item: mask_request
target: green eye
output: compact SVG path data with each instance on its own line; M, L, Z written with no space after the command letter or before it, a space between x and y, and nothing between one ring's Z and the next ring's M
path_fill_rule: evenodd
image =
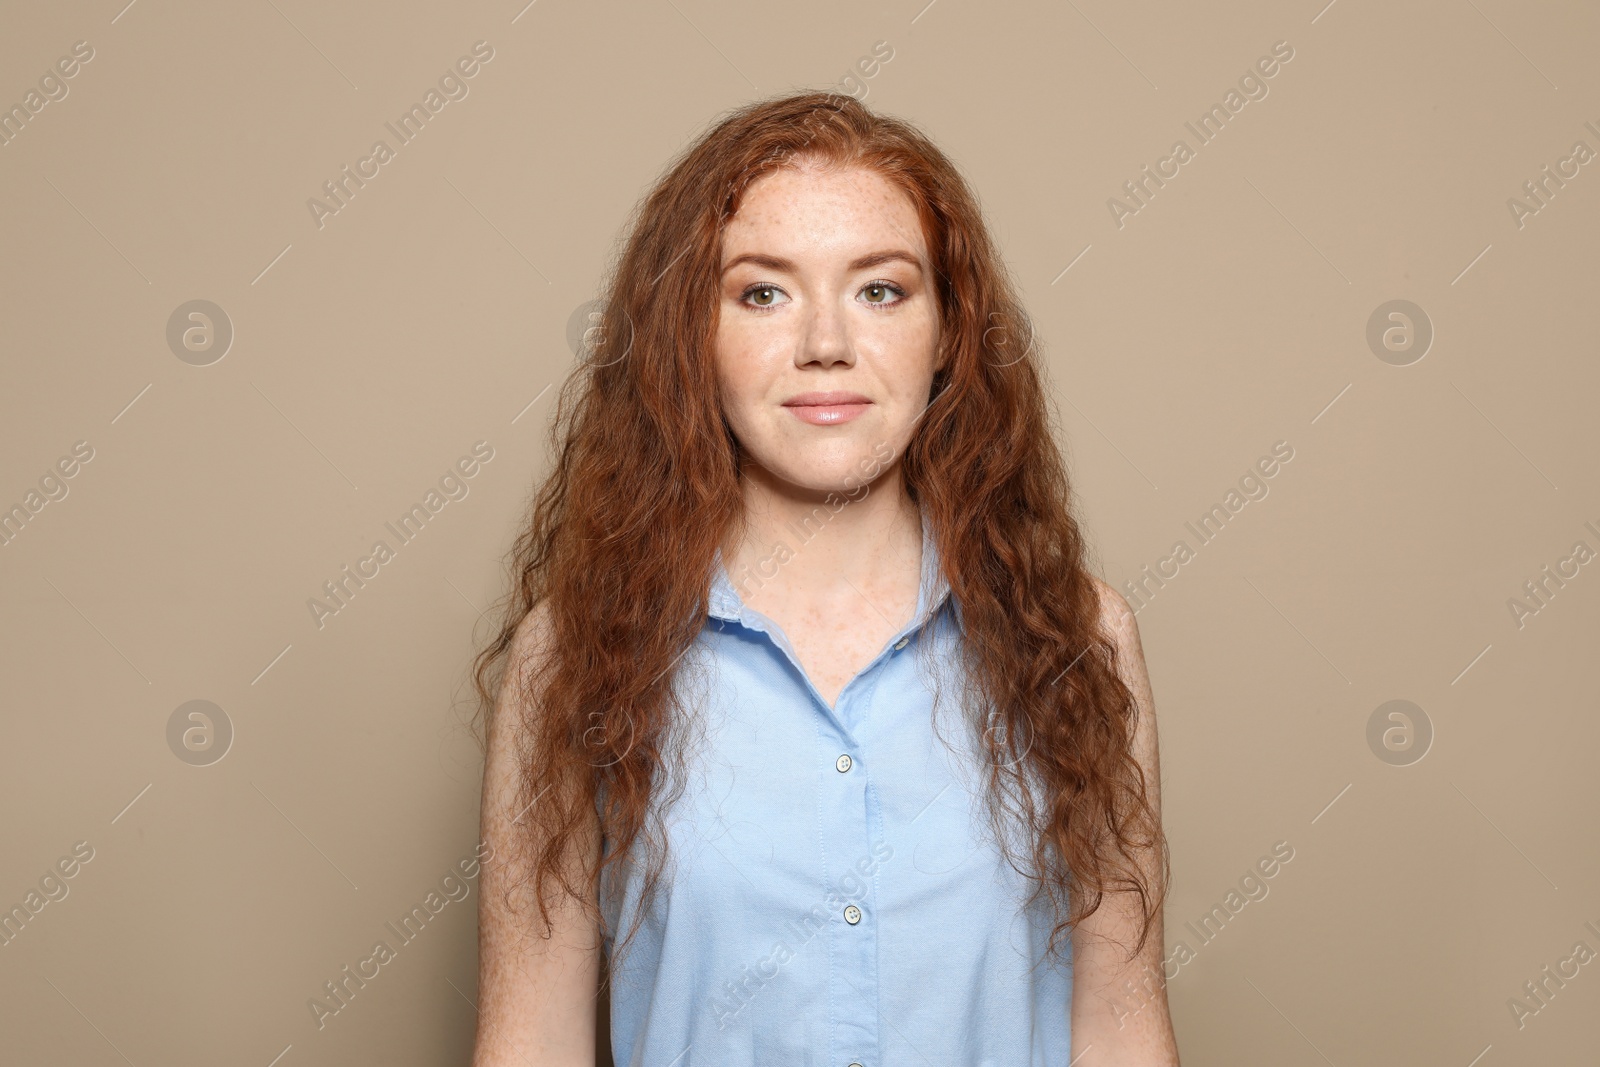
M861 291L868 303L873 303L884 305L895 303L905 295L903 290L889 282L875 282L866 284Z
M774 298L775 290L770 287L760 287L751 291L750 295L754 300L757 305L766 306L770 306Z

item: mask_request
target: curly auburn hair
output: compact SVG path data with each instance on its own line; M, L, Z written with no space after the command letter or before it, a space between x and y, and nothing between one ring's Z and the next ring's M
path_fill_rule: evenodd
M536 714L513 724L520 780L518 853L547 929L551 889L570 895L605 929L597 898L603 869L646 842L645 896L656 890L664 864L665 838L658 817L684 715L671 684L674 666L703 629L713 554L742 512L739 444L721 414L714 361L722 230L751 182L777 168L808 162L873 169L906 192L918 212L937 279L940 363L929 403L902 455L905 490L931 521L950 590L962 609L966 716L985 741L989 811L996 824L1019 818L1033 844L1027 870L1058 916L1048 944L1098 909L1106 891L1137 893L1143 914L1142 949L1164 898L1170 869L1165 838L1132 747L1139 706L1119 675L1117 643L1100 625L1101 585L1089 572L1063 460L1054 442L1032 329L968 186L948 157L916 128L835 93L809 90L733 110L681 153L637 207L602 290L598 322L558 400L549 438L554 461L508 558L514 588L501 602L501 631L474 661L480 723L495 712L494 695L509 684ZM548 655L508 679L505 667L537 606ZM597 807L609 853L571 862ZM1152 848L1160 860L1153 885L1134 854Z

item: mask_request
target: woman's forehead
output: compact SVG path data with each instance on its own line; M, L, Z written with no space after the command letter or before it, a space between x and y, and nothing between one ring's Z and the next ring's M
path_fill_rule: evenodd
M904 190L874 170L862 167L784 167L763 175L748 187L737 209L723 229L723 262L752 251L767 251L779 256L786 254L776 246L787 246L797 253L829 250L846 255L868 246L876 250L892 243L903 246L922 259L926 254L926 245L917 209Z

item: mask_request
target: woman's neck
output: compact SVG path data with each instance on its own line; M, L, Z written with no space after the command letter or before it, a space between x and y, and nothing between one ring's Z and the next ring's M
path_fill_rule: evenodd
M806 490L777 482L758 468L743 473L744 515L723 547L723 564L743 601L758 608L761 601L802 604L824 610L877 599L898 601L908 586L914 593L920 576L922 529L919 509L905 492L898 463L874 481L847 491Z

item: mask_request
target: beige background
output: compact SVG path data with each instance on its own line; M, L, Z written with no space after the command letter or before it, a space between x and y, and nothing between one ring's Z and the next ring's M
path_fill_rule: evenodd
M82 39L95 55L0 153L4 384L0 399L0 507L19 503L79 440L94 454L1 552L4 691L0 907L13 908L79 840L95 855L0 953L0 1061L21 1064L435 1064L467 1061L474 1022L476 881L319 1031L307 1003L475 847L479 773L467 676L528 491L548 466L544 434L556 387L573 367L567 322L593 292L627 213L667 160L719 113L762 94L837 83L881 39L895 54L864 86L869 104L922 123L971 176L1037 321L1100 574L1120 588L1184 539L1197 552L1139 613L1158 703L1175 878L1167 935L1197 951L1169 987L1185 1065L1500 1065L1592 1062L1600 1032L1600 961L1586 964L1519 1028L1507 1002L1582 942L1600 952L1600 863L1595 844L1600 565L1589 563L1519 629L1507 602L1580 541L1600 550L1594 304L1600 164L1590 163L1520 228L1506 203L1581 140L1600 151L1599 12L1579 2L1114 4L891 0L768 6L711 2L358 4L97 2L8 6L0 42L0 104L10 107ZM1106 205L1280 40L1295 54L1213 142L1119 229ZM371 144L479 39L495 57L320 230L305 203ZM415 540L319 629L306 602L365 552L479 440L495 454ZM236 334L224 359L195 367L168 348L167 319L194 298L223 308ZM1419 304L1436 333L1423 359L1395 367L1368 348L1368 317L1396 298ZM168 718L197 698L220 706L235 731L225 759L193 767L168 748ZM1368 747L1368 719L1389 699L1414 701L1434 731L1425 759L1395 766ZM1186 530L1280 440L1295 454L1210 545ZM1281 840L1295 857L1203 948L1188 930Z

